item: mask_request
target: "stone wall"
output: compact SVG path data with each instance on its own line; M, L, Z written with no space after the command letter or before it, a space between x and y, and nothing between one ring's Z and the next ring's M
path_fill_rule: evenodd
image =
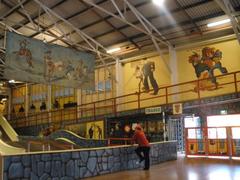
M143 164L140 165L136 163L138 159L134 151L136 147L132 146L119 146L117 147L112 147L98 148L85 150L63 151L61 152L25 154L20 155L2 156L3 160L3 180L18 179L25 180L29 179L34 180L76 180L82 178L120 171L134 169L143 167ZM176 142L171 140L170 142L166 142L152 143L151 146L150 156L151 158L151 164L157 164L165 161L177 159Z

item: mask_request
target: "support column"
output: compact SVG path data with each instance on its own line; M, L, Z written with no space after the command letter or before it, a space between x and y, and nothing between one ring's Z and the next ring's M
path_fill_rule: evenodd
M171 46L169 46L169 60L172 74L171 72L171 84L175 84L179 83L178 78L178 70L177 66L178 68L177 55L176 50ZM179 91L179 87L175 87L171 88L171 93L175 93ZM176 102L177 101L179 100L179 95L175 95L173 96L172 97L172 101Z
M25 95L25 108L24 106L25 110L25 116L27 117L28 116L29 108L29 91L28 87L29 87L27 83L25 85L26 92Z
M8 91L8 120L11 120L12 106L12 88L8 88L7 93Z
M48 122L51 123L51 113L50 113L52 101L51 103L52 100L51 97L52 92L51 94L51 85L48 85L47 88L47 110L49 114Z
M124 80L123 73L123 69L122 64L121 64L119 59L117 58L115 66L116 72L116 97L123 95L123 78ZM116 110L119 111L119 110L123 110L124 108L123 106L119 107L117 106ZM117 99L116 102L116 104L119 104L121 100L119 99Z
M78 92L76 92L77 94L77 117L78 119L81 118L81 110L79 106L82 104L82 94L81 96L82 90L80 89L75 90Z

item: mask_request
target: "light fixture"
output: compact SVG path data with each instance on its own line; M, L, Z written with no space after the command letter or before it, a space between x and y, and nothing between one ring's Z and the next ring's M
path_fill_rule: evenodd
M15 80L9 80L9 83L15 83Z
M230 22L230 19L223 19L225 20L217 21L212 23L208 23L207 26L208 27L212 27L220 25L225 24Z
M1 102L6 101L7 101L7 98L3 98L1 101Z
M227 111L228 110L220 110L220 114L223 115L229 114L227 112Z
M119 47L115 48L114 48L107 50L107 53L111 53L110 54L115 52L120 51L121 48Z
M164 4L165 0L152 0L154 4L159 5L157 6L162 6Z

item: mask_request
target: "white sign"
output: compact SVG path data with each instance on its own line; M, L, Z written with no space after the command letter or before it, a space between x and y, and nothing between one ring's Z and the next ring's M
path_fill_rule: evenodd
M161 111L161 107L155 107L151 108L145 108L145 114L155 114L163 112Z

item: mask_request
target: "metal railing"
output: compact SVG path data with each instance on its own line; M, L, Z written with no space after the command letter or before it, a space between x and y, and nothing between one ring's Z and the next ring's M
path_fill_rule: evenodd
M133 144L133 139L131 138L108 138L108 146L112 146L123 145L128 145Z
M62 144L54 143L54 148L53 147L53 146L50 142L38 141L28 141L27 144L27 152L38 151L51 151L52 149L57 149L56 148L60 150L74 149L74 145L72 144Z
M93 102L80 105L75 107L63 109L54 110L30 114L26 116L22 114L10 114L9 123L14 127L22 127L31 126L50 123L53 124L60 124L74 121L79 122L80 119L91 118L92 120L96 119L101 116L108 114L117 115L117 113L122 112L128 110L138 110L142 108L152 107L167 104L190 101L191 100L198 100L200 105L200 101L202 98L218 96L226 94L234 93L238 94L240 87L240 71L230 73L216 76L216 79L218 83L214 85L208 82L212 81L209 79L204 79L180 83L168 86L160 87L157 95L150 95L143 91L141 91L103 100ZM205 93L207 89L210 90Z

